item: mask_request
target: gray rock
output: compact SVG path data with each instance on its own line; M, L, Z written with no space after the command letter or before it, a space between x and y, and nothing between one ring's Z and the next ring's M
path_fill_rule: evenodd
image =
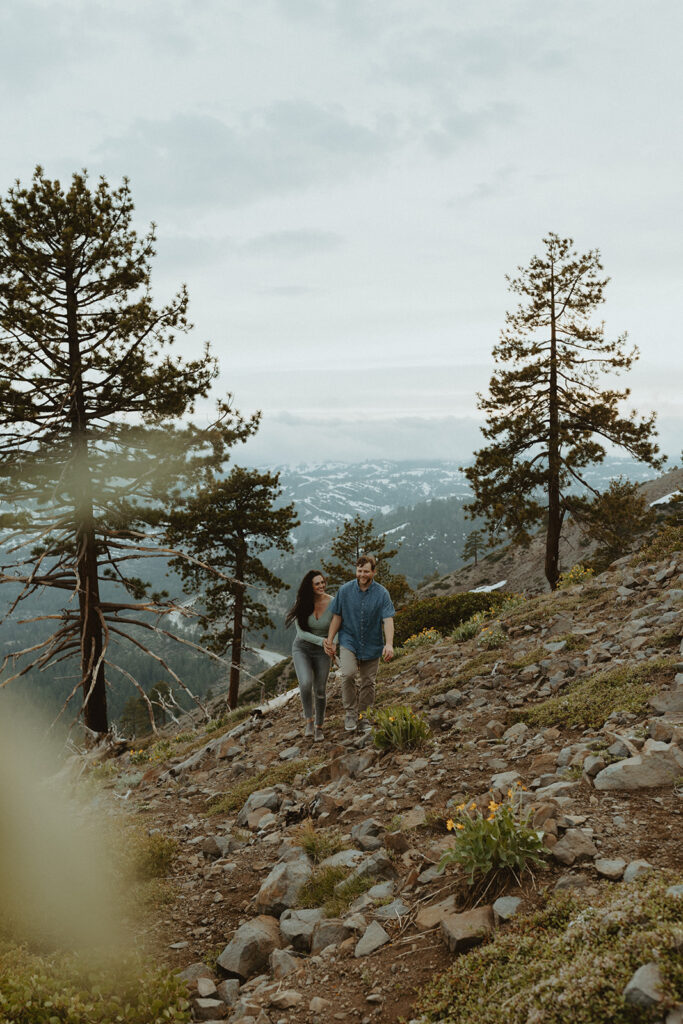
M369 889L366 894L372 899L377 900L384 899L393 895L395 887L393 880L387 880L376 884Z
M281 801L280 795L274 787L270 787L265 789L253 792L248 798L242 808L237 818L237 824L242 827L246 826L248 817L250 813L263 807L272 810L277 810Z
M521 779L519 772L515 771L509 771L505 772L499 773L493 775L490 781L490 785L492 789L497 789L506 791L517 781Z
M211 969L204 962L195 962L179 973L180 979L186 982L191 983L196 981L200 978L213 978Z
M300 753L300 748L297 746L292 746L280 751L279 756L280 760L286 761L295 759Z
M664 998L661 990L662 980L658 965L653 961L638 968L624 989L623 994L625 1001L630 1004L646 1008L657 1004Z
M222 1001L230 1007L237 1001L239 994L240 984L237 979L226 979L217 985L217 994Z
M635 790L670 785L683 771L683 751L676 744L647 739L640 754L607 766L594 779L595 788L599 790Z
M444 696L445 703L452 708L459 706L465 699L461 691L457 689L448 690Z
M217 960L218 965L227 975L245 980L260 972L267 967L270 955L274 949L281 947L281 941L279 924L276 918L264 915L259 916L239 927Z
M223 1019L228 1008L226 1004L220 999L208 998L200 998L192 999L193 1013L194 1019L198 1021L209 1021Z
M568 866L572 865L575 861L593 858L599 853L591 838L579 829L569 829L559 841L552 847L551 854L558 861Z
M621 879L624 873L626 866L626 862L621 859L609 859L601 858L595 860L594 865L598 874L602 877L615 881Z
M378 922L373 921L368 927L356 946L354 952L354 957L359 958L370 954L390 940L389 936Z
M631 882L643 877L653 870L653 866L646 860L634 860L627 865L622 879L626 882Z
M675 884L668 887L666 891L666 895L670 897L679 898L679 899L683 898L683 884Z
M373 913L374 919L390 921L406 915L410 909L401 898L396 898L391 903L377 908Z
M495 920L492 906L485 906L460 913L447 914L441 918L440 923L441 934L450 951L454 953L463 951L481 942L494 931Z
M214 859L224 857L234 849L235 844L230 836L220 836L219 835L206 837L201 844L201 850L205 857Z
M315 925L323 918L323 912L321 908L310 908L312 909L288 910L284 911L280 919L280 932L284 943L292 945L298 952L310 952L312 936Z
M513 726L509 727L503 735L503 740L510 742L520 742L522 738L528 730L528 726L522 722L517 722Z
M392 879L396 877L396 871L386 849L382 848L361 861L352 873L335 886L335 892L342 890L346 884L360 878L388 878Z
M279 916L283 911L292 907L296 904L300 890L310 877L312 873L312 867L307 860L300 859L276 864L263 882L255 898L255 907L260 913Z
M276 949L271 954L269 963L274 979L279 980L299 970L302 966L302 960L286 950Z
M199 977L197 980L197 995L201 998L215 998L217 994L217 988L213 978Z
M520 897L500 897L494 902L493 907L494 914L502 920L509 920L517 913L523 901Z
M304 998L302 994L295 990L285 990L281 991L277 991L270 997L270 1005L282 1010L290 1009L300 1004Z
M331 945L336 946L340 944L353 933L353 929L348 927L346 923L339 919L325 919L316 923L313 930L311 946L311 952L314 956L319 953L324 949Z
M342 850L324 859L319 866L320 868L337 867L344 867L355 868L358 864L362 862L364 855L363 851L356 849L349 849L347 850Z
M558 891L584 888L590 885L591 880L586 874L565 874L560 877L553 888Z

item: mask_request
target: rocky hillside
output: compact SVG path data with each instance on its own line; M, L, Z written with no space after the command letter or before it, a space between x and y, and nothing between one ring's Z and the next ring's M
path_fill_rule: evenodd
M477 565L470 564L431 582L419 590L419 598L459 592L496 584L505 580L505 589L528 594L548 591L548 585L544 575L545 536L541 530L532 540L527 549L511 547L497 550L480 559ZM563 571L589 557L595 549L595 544L586 541L577 526L570 521L563 526L560 548L560 565ZM654 502L678 490L683 491L683 469L675 469L652 480L645 481L639 486L649 502Z
M408 705L427 720L431 732L420 750L379 752L371 734L344 734L338 682L331 680L324 743L304 739L298 697L295 691L241 720L219 717L208 728L190 720L155 745L119 756L106 776L105 793L126 797L130 813L154 835L172 837L177 844L171 903L160 907L142 941L158 960L181 972L192 990L194 1019L257 1022L519 1021L534 1022L680 1021L682 1004L683 884L681 857L683 777L683 556L671 548L640 562L624 560L594 580L512 605L463 643L447 637L409 649L379 673L377 706ZM454 845L462 815L494 819L500 806L513 806L542 841L541 865L500 875L486 889L456 864L438 872L440 857Z

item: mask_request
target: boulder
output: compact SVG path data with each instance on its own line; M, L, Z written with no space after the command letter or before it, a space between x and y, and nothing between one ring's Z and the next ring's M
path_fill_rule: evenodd
M237 979L226 979L217 985L217 995L226 1005L231 1006L238 1000L240 984Z
M361 938L356 945L354 952L354 956L358 958L369 955L390 940L389 935L378 922L373 921L368 927Z
M624 873L623 878L624 882L631 882L643 877L653 870L652 865L647 860L634 860L628 864Z
M415 924L419 931L427 931L437 926L443 917L455 913L456 903L455 896L453 895L442 901L421 909L416 916Z
M648 1008L662 1001L663 997L661 976L658 965L653 961L638 968L624 989L623 995L626 1002L639 1007Z
M312 936L315 925L323 918L323 912L321 908L310 908L312 909L288 910L284 911L280 919L280 932L284 943L293 946L298 952L310 952Z
M353 934L353 929L340 919L324 919L317 922L313 929L311 947L311 953L315 955L331 945L338 946L346 939Z
M622 878L627 863L621 859L607 859L601 858L594 861L594 865L598 874L602 877L616 881Z
M675 779L683 773L683 751L674 743L668 743L647 739L640 754L617 762L608 766L598 773L594 780L595 788L599 790L636 790L670 785Z
M224 1018L226 1012L228 1007L222 1000L213 998L196 998L192 1000L193 1012L193 1016L196 1021L211 1021Z
M272 916L261 915L239 927L228 944L218 958L217 963L226 975L244 980L261 972L267 968L271 952L282 945L278 920Z
M263 882L255 898L256 909L263 914L278 916L285 910L295 906L300 890L312 875L312 868L307 859L301 858L296 860L276 864Z
M588 835L579 829L568 829L564 835L552 848L552 856L559 862L568 866L572 865L575 861L593 858L598 854L598 850Z
M441 918L440 927L443 939L452 953L460 953L481 942L493 932L495 923L493 908L489 905L460 913L448 914Z
M248 818L251 813L261 808L266 808L269 810L277 810L281 801L280 795L275 788L270 787L265 789L253 792L248 798L239 813L237 819L237 824L244 828L247 824Z
M271 971L275 980L280 980L290 974L299 970L302 965L302 961L287 950L275 949L271 954L269 963Z

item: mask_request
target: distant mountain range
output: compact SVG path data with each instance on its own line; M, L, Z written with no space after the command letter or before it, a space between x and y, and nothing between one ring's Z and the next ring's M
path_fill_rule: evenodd
M428 500L456 497L466 502L472 492L458 461L431 460L415 461L381 461L351 464L329 462L294 467L286 466L278 467L284 502L294 501L301 524L296 533L297 539L323 533L357 514L366 519L386 515L399 508L411 508ZM622 475L634 481L641 481L653 477L652 469L628 458L610 457L601 465L593 467L587 471L587 480L599 489L615 477Z

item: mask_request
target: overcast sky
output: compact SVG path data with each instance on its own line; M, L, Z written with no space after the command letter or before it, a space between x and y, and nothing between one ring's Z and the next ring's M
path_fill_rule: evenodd
M221 384L244 412L263 409L263 428L237 462L272 463L343 459L466 456L477 443L475 392L486 388L492 368L491 353L511 300L504 277L539 251L548 230L573 237L580 251L599 247L610 282L604 313L610 335L628 331L642 358L630 378L635 406L661 412L664 445L676 455L681 448L682 149L681 131L683 7L675 0L567 0L560 4L512 0L47 0L3 0L0 10L0 83L3 119L0 188L29 178L37 162L54 178L84 167L115 182L129 175L141 228L154 219L159 229L153 289L161 301L186 281L195 329L184 350L210 339L223 367Z

